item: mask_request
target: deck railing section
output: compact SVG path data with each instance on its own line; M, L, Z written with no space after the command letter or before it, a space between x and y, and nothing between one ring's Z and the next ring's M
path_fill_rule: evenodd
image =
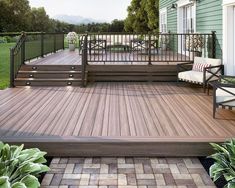
M144 62L147 64L151 64L154 62L192 62L195 56L210 57L216 57L215 42L215 33L214 32L207 34L201 34L197 33L193 34L164 33L152 34L140 34L118 33L89 33L87 36L87 62L100 62L104 64L108 62L123 62L121 63L130 62L133 64L136 62Z
M22 33L19 38L18 41L14 47L10 49L10 86L14 88L14 81L17 73L22 65L27 61L29 61L33 59L46 56L48 54L55 53L60 50L64 49L64 33ZM11 34L12 36L16 34Z
M18 42L16 44L13 48L10 49L10 87L14 87L14 82L16 75L22 64L24 64L25 54L24 55L25 49L25 45L26 35L23 33L19 38Z
M45 56L48 54L54 53L59 50L64 49L64 34L62 33L35 33L37 34L32 34L26 35L25 48L25 61L29 61L36 58Z

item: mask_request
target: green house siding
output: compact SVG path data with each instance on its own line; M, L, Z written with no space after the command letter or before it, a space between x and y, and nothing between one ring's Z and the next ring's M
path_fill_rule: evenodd
M222 0L199 0L201 1L197 2L196 11L196 31L199 33L209 33L212 31L216 31L217 42L216 46L217 48L216 52L217 58L222 58L222 33L223 28L222 21L223 17L222 12Z
M217 46L216 52L217 58L222 58L222 28L223 30L222 19L223 15L222 14L222 0L201 0L197 2L196 9L196 32L199 33L211 33L211 31L216 31L217 41L216 48ZM178 2L175 0L160 0L160 9L168 7L167 8L167 29L172 33L177 33L177 10L170 10L172 3Z
M174 11L170 10L170 8L173 2L174 4L175 0L161 0L160 3L160 9L165 8L167 8L167 30L173 33L177 33L177 11Z

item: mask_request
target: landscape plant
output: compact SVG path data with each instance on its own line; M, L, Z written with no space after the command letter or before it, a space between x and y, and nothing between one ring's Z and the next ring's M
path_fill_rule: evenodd
M225 186L225 188L235 188L235 139L231 139L233 140L227 141L221 145L213 143L211 143L212 146L216 152L216 153L210 156L214 161L214 164L210 167L210 171L209 172L214 182L218 180L219 178L223 178L223 176L227 183Z
M1 142L0 143L0 187L3 188L36 188L40 187L40 182L39 184L38 178L42 172L43 173L49 171L49 167L45 165L46 161L45 157L46 153L47 152L43 152L36 148L28 149L23 149L25 145L18 146L5 144Z

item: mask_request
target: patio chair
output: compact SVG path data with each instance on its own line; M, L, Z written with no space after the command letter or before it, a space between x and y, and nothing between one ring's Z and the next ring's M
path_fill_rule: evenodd
M235 77L233 76L220 76L220 80L217 82L213 82L212 87L213 85L213 118L215 118L216 108L218 108L221 106L222 108L226 108L226 107L230 110L232 110L233 107L235 107Z
M213 59L209 58L195 57L193 63L187 63L177 64L177 69L178 77L177 82L182 81L198 84L203 85L203 89L205 93L206 91L206 86L207 88L209 82L214 80L218 80L220 75L223 74L223 66L221 60L222 59Z

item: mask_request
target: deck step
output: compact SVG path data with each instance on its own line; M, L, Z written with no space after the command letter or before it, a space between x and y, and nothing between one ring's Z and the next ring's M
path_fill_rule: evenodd
M44 79L26 78L16 78L15 81L15 85L18 86L81 86L82 80L80 79Z
M73 66L74 65L23 65L19 71L15 80L15 86L82 86L83 82L82 81L82 75L81 66L77 65Z
M81 78L82 76L82 72L80 71L21 71L21 69L18 73L17 78L36 78L43 79L47 78L52 79L58 79L75 78Z
M80 65L24 65L21 67L21 71L33 71L31 70L36 71L80 71L82 70L82 66Z

